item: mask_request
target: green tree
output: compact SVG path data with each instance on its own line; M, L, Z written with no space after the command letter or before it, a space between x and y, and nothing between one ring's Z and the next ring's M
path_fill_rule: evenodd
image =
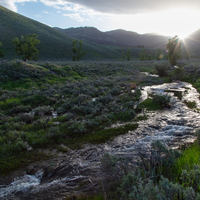
M84 55L85 56L86 55L86 51L82 51L82 40L77 41L79 40L72 40L72 48L73 56L72 60L74 61L78 61L82 59ZM79 43L79 45L76 44Z
M170 38L167 45L168 57L169 61L171 65L175 65L177 64L177 60L181 58L181 52L182 54L181 47L181 40L177 35L171 39Z
M24 61L29 60L35 60L37 59L37 55L36 54L40 53L39 52L36 48L36 44L37 46L40 42L41 41L37 39L38 37L38 35L34 34L28 34L25 36L21 36L21 40L19 40L16 36L12 41L12 42L15 48L15 53L18 55L22 56L22 58Z
M131 50L129 48L127 51L127 61L130 61L131 57Z
M0 51L0 58L4 56L3 51L1 48ZM0 48L3 46L3 45L0 41Z

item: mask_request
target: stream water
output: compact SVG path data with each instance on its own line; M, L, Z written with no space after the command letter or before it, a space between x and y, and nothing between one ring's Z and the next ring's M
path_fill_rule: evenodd
M198 109L200 107L199 94L191 84L183 82L176 82L159 85L142 87L142 92L141 101L145 100L148 96L148 93L161 94L166 94L171 95L171 108L166 108L162 110L151 112L144 112L148 115L148 119L139 122L139 128L134 131L129 131L127 134L118 136L113 140L101 145L87 145L83 148L78 150L70 150L67 154L59 153L51 160L33 163L29 166L10 175L0 179L0 199L63 199L67 194L72 195L82 193L90 195L98 191L101 178L100 163L100 159L102 155L107 152L113 155L122 156L128 158L130 162L134 162L139 148L140 149L147 150L150 146L152 141L159 140L168 147L173 148L177 148L180 144L191 143L195 140L194 133L200 126L200 117L199 113L187 107L183 101L195 101ZM177 92L184 95L181 100L176 96ZM116 124L112 126L119 126L122 124Z

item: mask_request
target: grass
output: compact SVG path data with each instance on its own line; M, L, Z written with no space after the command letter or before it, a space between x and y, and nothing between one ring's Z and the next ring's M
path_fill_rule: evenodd
M188 108L192 109L196 108L196 102L192 101L188 101L184 100L184 102Z
M18 169L25 167L34 162L44 160L50 159L52 156L53 155L48 155L44 153L37 151L33 151L35 152L22 152L18 155L14 155L6 158L1 158L0 163L0 176L3 176L8 174Z
M152 100L154 99L148 98L146 100L142 102L139 106L139 109L146 108L148 110L158 110L164 108L162 106L154 101Z
M184 150L182 156L175 161L175 165L174 169L173 169L177 178L176 179L178 180L181 174L182 170L186 170L189 171L193 169L193 165L200 165L200 146L196 143L194 143L194 144Z
M90 143L95 144L104 143L108 140L112 139L117 136L123 134L128 133L128 131L132 131L138 128L138 124L126 124L125 126L116 128L110 128L106 129L96 132L93 134L91 134L85 137L84 140L88 141Z

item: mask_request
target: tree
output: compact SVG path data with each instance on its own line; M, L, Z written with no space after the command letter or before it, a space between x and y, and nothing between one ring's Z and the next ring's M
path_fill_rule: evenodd
M82 51L82 40L77 41L79 40L72 40L72 51L74 55L73 56L72 60L74 61L78 61L82 59L84 55L85 56L86 55L86 51ZM77 46L77 43L79 43L79 46Z
M0 49L0 58L4 56L3 52L4 51ZM0 41L0 47L4 46L3 45Z
M28 34L25 36L21 36L21 40L19 40L16 36L12 41L12 42L15 48L15 53L18 55L22 56L22 58L24 61L29 60L35 60L37 59L37 55L36 54L40 53L39 52L36 48L36 44L37 46L40 42L41 41L37 39L38 37L38 35L34 34Z
M131 50L129 48L127 51L127 61L130 61L131 57Z
M181 52L182 54L181 47L181 40L177 35L171 39L169 39L167 46L168 58L171 65L176 65L177 63L177 61L180 57L181 59Z

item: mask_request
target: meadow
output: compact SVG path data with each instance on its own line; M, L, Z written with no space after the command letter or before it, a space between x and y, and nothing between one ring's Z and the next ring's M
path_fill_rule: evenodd
M140 97L140 89L135 89L133 93L132 85L136 84L140 85L155 84L160 84L164 82L163 78L148 77L139 73L142 71L154 72L154 62L147 62L142 64L139 62L62 62L58 63L40 62L24 62L16 60L17 61L2 61L0 67L1 80L0 84L0 108L1 112L0 119L0 158L1 162L0 173L2 174L11 171L18 166L21 167L21 163L19 156L23 157L26 153L31 154L42 148L57 148L58 150L67 151L67 148L61 148L61 144L71 148L80 148L83 144L90 143L96 144L104 142L112 138L117 135L126 133L137 128L137 120L136 113L140 111L133 108ZM126 123L126 125L118 128L110 128L115 122ZM11 159L14 155L16 159Z
M15 170L26 166L36 161L48 159L53 156L45 154L41 149L54 149L67 153L70 148L75 149L83 147L86 143L96 144L103 143L114 138L115 136L126 133L130 130L135 130L138 126L138 121L147 119L148 115L143 115L142 110L144 108L151 110L162 109L161 105L158 106L158 102L152 100L156 97L149 98L139 106L136 106L141 95L140 86L162 84L162 83L172 81L173 73L171 72L163 77L153 77L144 75L140 72L158 73L154 66L159 63L162 64L163 61L148 61L140 62L136 61L122 62L104 61L73 62L69 61L51 62L24 62L17 60L12 61L1 61L0 66L0 153L0 176L5 175ZM168 190L171 199L189 199L193 193L194 199L199 199L199 183L197 179L199 171L199 161L200 149L198 140L195 144L183 151L174 151L167 149L158 142L152 145L152 160L144 159L135 170L122 171L127 169L126 162L106 154L102 159L102 169L104 172L103 183L106 188L104 195L93 197L91 199L105 199L105 196L110 199L116 199L116 196L125 199L145 197L151 193L152 199L165 197ZM200 92L199 76L197 72L195 76L187 73L183 80L191 82L196 89ZM116 123L121 123L120 127L111 127ZM185 67L189 63L183 63L181 67ZM196 63L196 68L198 71L200 64ZM82 199L90 199L89 197L79 198ZM109 168L114 170L110 173ZM169 100L164 99L165 103ZM166 189L165 185L170 188ZM111 177L113 181L109 181ZM157 194L161 194L158 198ZM165 159L162 158L164 154Z

